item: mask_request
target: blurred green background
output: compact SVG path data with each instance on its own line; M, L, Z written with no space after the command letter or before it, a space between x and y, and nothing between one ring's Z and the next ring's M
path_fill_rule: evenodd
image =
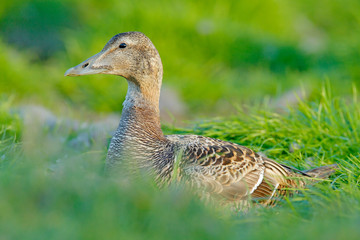
M72 0L34 1L0 1L0 239L252 239L360 239L360 108L357 90L360 86L360 0L283 1L279 0L166 1ZM202 119L185 128L169 124L162 127L166 134L197 134L231 141L249 147L282 163L302 169L306 169L336 162L342 167L330 180L312 186L292 198L286 198L273 208L254 208L245 213L206 204L180 185L158 190L150 179L125 183L120 180L104 177L103 168L109 139L118 122L120 113L127 88L126 81L116 76L87 76L72 78L62 76L66 70L100 51L113 35L127 31L141 31L148 35L159 51L164 65L164 85L161 103L169 103L162 111L171 116L166 121L180 121L186 119Z
M304 1L258 0L250 1L160 1L127 1L107 0L99 1L42 0L24 1L1 1L0 6L0 72L0 92L15 96L16 101L39 103L53 109L62 105L100 112L120 112L127 87L126 81L115 76L86 76L79 78L63 77L65 70L77 64L101 50L107 41L116 33L128 31L141 31L148 35L160 52L164 66L164 86L179 95L179 100L184 106L186 115L197 116L217 115L231 110L233 105L261 103L264 98L277 99L290 92L298 93L301 88L307 92L306 97L311 99L317 96L319 87L326 78L330 81L337 94L346 95L351 91L351 82L359 86L360 32L360 2L356 0L338 1L334 0Z

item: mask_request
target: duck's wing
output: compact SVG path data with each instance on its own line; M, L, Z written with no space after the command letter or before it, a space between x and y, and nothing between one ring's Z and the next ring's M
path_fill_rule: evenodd
M286 177L290 174L284 167L272 160L263 157L248 148L232 143L209 138L197 141L196 144L188 144L182 154L182 171L188 178L192 184L199 188L204 188L211 193L215 193L231 201L243 200L250 197L258 199L267 199L272 198L279 187L287 184Z

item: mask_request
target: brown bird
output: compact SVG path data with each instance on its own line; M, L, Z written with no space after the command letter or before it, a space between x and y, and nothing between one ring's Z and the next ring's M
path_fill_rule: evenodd
M262 156L247 148L233 143L196 135L164 135L161 129L159 113L159 99L163 73L163 69L160 55L150 39L140 32L127 32L115 35L105 46L101 52L91 57L80 64L66 71L65 76L76 76L94 74L109 74L123 76L128 81L128 89L119 126L112 139L108 151L106 165L107 170L113 172L117 169L131 168L143 169L154 174L159 183L168 183L175 179L181 179L213 198L219 198L226 202L241 204L250 200L267 205L271 204L279 197L289 193L290 189L303 188L307 182L306 178L312 177L319 178L326 178L335 170L336 164L322 167L303 172L281 164Z

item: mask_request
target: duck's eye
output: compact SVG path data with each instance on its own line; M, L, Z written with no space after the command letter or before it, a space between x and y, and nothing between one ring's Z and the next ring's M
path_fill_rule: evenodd
M119 48L126 48L127 44L126 46L126 43L121 43L119 46Z

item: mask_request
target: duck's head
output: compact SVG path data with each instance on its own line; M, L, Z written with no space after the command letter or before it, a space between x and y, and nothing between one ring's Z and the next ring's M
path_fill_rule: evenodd
M151 87L152 85L157 86L161 85L162 73L162 63L158 52L150 39L140 32L128 32L118 34L111 38L102 50L97 54L89 58L75 67L69 69L65 72L65 76L76 76L96 74L109 74L121 76L132 82L138 86L144 86L147 88Z

